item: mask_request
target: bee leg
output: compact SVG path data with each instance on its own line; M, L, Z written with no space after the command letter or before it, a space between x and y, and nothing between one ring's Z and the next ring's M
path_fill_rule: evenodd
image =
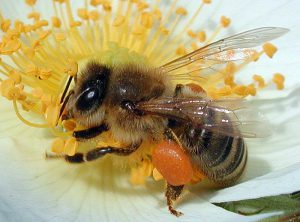
M102 157L107 154L113 154L122 156L126 156L131 154L136 151L139 147L141 143L137 143L139 144L133 144L130 146L126 148L121 148L109 147L104 147L96 148L87 152L86 154L81 153L77 153L73 156L65 156L65 160L68 162L73 163L81 163L95 160Z
M109 130L108 126L106 124L102 124L99 126L83 130L78 131L74 131L73 133L73 137L74 137L78 140L84 139L88 139L93 138L99 135L104 132Z
M178 97L181 93L184 86L183 84L177 84L175 88L174 95L174 97Z
M182 215L183 215L183 213L174 209L173 205L174 201L176 201L180 196L183 190L184 186L185 185L176 186L170 185L168 182L166 190L165 195L167 199L167 203L170 213L178 217Z

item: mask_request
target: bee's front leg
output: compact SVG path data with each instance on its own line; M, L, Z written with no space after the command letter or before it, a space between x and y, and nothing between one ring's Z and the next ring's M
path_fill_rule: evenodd
M173 204L180 196L183 190L184 186L185 185L176 186L170 185L168 182L166 190L165 195L167 199L167 203L170 213L178 217L182 215L183 215L183 213L178 211L174 209Z
M90 139L95 137L99 135L104 132L109 130L108 126L106 124L102 124L99 126L83 130L78 131L74 131L73 133L73 137L74 137L78 140L86 139Z
M92 161L102 157L107 154L113 154L122 156L126 156L131 154L136 151L139 147L141 143L137 143L139 144L133 144L125 148L106 147L102 147L93 149L84 154L82 153L77 153L73 156L65 156L65 160L71 163L80 163Z

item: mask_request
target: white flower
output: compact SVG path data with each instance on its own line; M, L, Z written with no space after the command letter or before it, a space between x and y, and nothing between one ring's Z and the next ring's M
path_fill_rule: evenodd
M244 71L239 74L239 79L250 80L249 74L259 74L269 79L276 72L284 73L286 79L284 91L277 91L271 87L260 92L253 100L263 111L274 127L274 133L270 138L247 140L249 155L248 167L241 182L233 187L214 191L198 186L191 186L190 191L178 205L177 209L184 212L184 216L177 218L168 213L163 193L164 189L163 183L147 182L145 187L136 187L129 184L125 171L112 165L110 158L80 165L70 165L61 160L44 160L45 150L51 146L52 134L46 129L31 128L25 125L16 117L11 103L1 98L0 107L0 221L148 221L254 221L267 215L247 216L242 216L227 211L212 204L212 202L222 202L255 198L294 192L300 190L300 139L299 135L300 125L300 79L298 75L300 64L298 60L300 52L299 42L300 36L300 5L298 1L273 0L257 1L234 0L220 1L215 0L200 13L199 20L194 21L192 28L200 24L206 27L216 26L210 21L218 21L221 15L229 16L232 20L232 26L217 37L221 37L254 28L268 26L275 26L289 28L290 32L278 40L274 41L279 50L272 61L263 57L256 63L251 63ZM1 0L0 11L5 18L19 19L24 22L29 20L25 17L30 11L21 0ZM53 14L51 2L40 1L33 7L46 17ZM195 11L196 0L185 3L179 1L178 5L184 5L189 11ZM77 4L84 8L84 1L78 1L71 4L75 11ZM35 121L40 120L33 115ZM0 74L3 71L0 64Z

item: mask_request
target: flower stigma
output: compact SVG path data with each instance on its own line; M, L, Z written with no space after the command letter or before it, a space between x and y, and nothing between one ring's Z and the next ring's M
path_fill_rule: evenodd
M202 28L195 29L191 26L197 22L203 8L209 7L211 0L202 0L191 15L184 7L178 6L176 0L167 6L159 0L148 2L141 0L96 0L84 1L84 7L75 9L70 0L52 0L54 14L50 15L45 19L41 13L36 10L36 0L24 0L31 11L27 16L29 23L18 19L12 20L5 18L0 12L0 27L1 31L0 50L0 90L2 97L12 102L16 116L25 124L31 127L48 129L53 135L53 142L50 150L56 154L73 156L77 151L89 145L121 147L122 143L115 141L110 131L90 141L78 142L72 135L73 131L84 129L74 119L64 120L59 119L62 95L69 77L73 77L80 73L82 67L88 60L98 60L105 64L124 64L132 62L157 67L177 57L182 56L214 41L222 31L231 25L231 19L222 15L213 31ZM252 54L248 59L242 62L229 62L223 66L217 66L210 70L209 75L199 68L198 63L188 67L183 67L175 72L169 72L170 78L174 77L174 88L178 80L183 84L190 85L192 89L205 91L209 98L216 99L225 97L242 98L256 95L257 91L273 85L279 90L284 89L284 76L279 73L275 73L271 81L266 82L264 78L257 73L253 74L252 81L243 84L236 81L236 76L240 70L249 64L257 61L263 54L272 59L277 50L276 46L270 43L265 43L261 50L248 52ZM124 160L131 170L130 180L132 184L144 184L147 177L151 177L155 180L163 179L151 161L151 155L155 145L145 141L137 151ZM205 177L196 169L191 183L197 183ZM233 56L234 51L229 51L225 56ZM31 115L36 118L32 121Z

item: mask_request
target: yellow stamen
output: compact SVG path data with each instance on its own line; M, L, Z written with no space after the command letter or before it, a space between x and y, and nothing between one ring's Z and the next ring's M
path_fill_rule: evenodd
M62 123L63 127L67 130L69 131L73 131L76 127L76 122L72 120L64 120Z
M51 151L54 153L58 154L62 154L64 152L65 142L62 138L56 138L52 143L51 147Z
M70 137L72 138L67 139L64 146L64 153L69 156L71 156L75 155L76 151L78 147L78 143L74 137Z
M273 58L274 55L277 51L276 45L275 47L274 45L270 43L266 43L263 45L263 49L266 54L269 58Z
M222 16L220 20L220 22L223 28L224 27L225 28L229 26L231 22L230 18L226 17L227 16Z
M20 113L18 108L16 100L13 100L13 104L15 112L19 119L25 124L32 127L41 128L47 128L50 126L47 124L41 124L33 123L23 118L23 117Z
M198 40L201 42L205 42L206 38L206 35L205 31L200 31L198 34Z
M58 118L60 107L56 105L49 105L46 110L45 114L45 118L49 125L53 127L57 124L57 120Z
M153 167L151 163L148 161L146 161L144 160L141 165L137 167L133 167L131 170L131 175L130 182L134 185L144 185L145 183L146 178L150 176L152 172Z
M253 78L253 80L257 82L260 89L261 88L265 87L265 82L262 76L258 75L255 75L251 78Z
M5 20L3 20L0 25L1 26L1 30L4 32L7 32L9 29L11 25L11 20L7 19Z
M29 4L27 5L31 6L35 5L36 1L37 0L25 0L26 4Z
M52 0L54 15L49 15L49 21L44 19L34 7L36 0L24 0L32 8L27 17L32 20L27 25L24 21L6 19L0 14L1 39L0 44L0 91L2 96L13 102L15 112L19 119L29 126L47 128L56 138L52 145L52 152L70 155L75 153L79 145L72 136L73 130L81 130L85 128L77 124L75 120L57 121L61 105L60 98L69 77L77 75L82 61L97 60L109 65L128 63L148 64L156 67L179 56L185 55L189 52L215 40L220 31L229 26L231 22L229 18L222 16L216 29L210 34L202 27L196 27L192 26L195 20L200 21L199 15L205 5L211 3L211 0L201 0L193 14L186 20L188 13L186 9L177 5L178 1L174 0L163 12L160 6L162 1L124 0L84 0L84 8L74 9L71 0ZM261 51L252 53L252 57L241 63L231 62L222 67L214 66L214 61L199 61L167 74L173 79L187 85L192 89L202 93L206 92L211 99L220 99L224 97L235 97L255 96L258 90L266 85L264 79L258 75L254 75L252 83L243 84L235 82L235 77L240 69L252 62L258 60L261 55L265 53L271 59L278 48L267 42ZM152 173L154 180L164 179L151 164L151 143L144 142L139 152L129 157L132 168L131 180L132 184L143 184L146 178ZM94 148L95 142L101 147L109 146L118 147L124 147L121 141L115 141L111 132L106 132L91 142ZM30 115L34 113L40 116L45 122L40 124L30 122L20 114L19 107ZM282 89L284 85L284 77L277 72L272 79L278 89ZM196 173L191 183L200 181L204 177ZM232 50L225 56L232 57L236 53ZM210 75L204 73L209 69L201 69L210 66ZM73 12L77 12L79 20L75 20ZM181 32L178 25L183 25ZM88 140L85 144L91 145Z
M158 181L164 179L162 175L160 174L156 168L154 168L152 174L153 177L155 181Z
M284 87L284 83L285 79L283 75L279 73L275 73L273 76L273 82L275 83L278 90L282 90Z

